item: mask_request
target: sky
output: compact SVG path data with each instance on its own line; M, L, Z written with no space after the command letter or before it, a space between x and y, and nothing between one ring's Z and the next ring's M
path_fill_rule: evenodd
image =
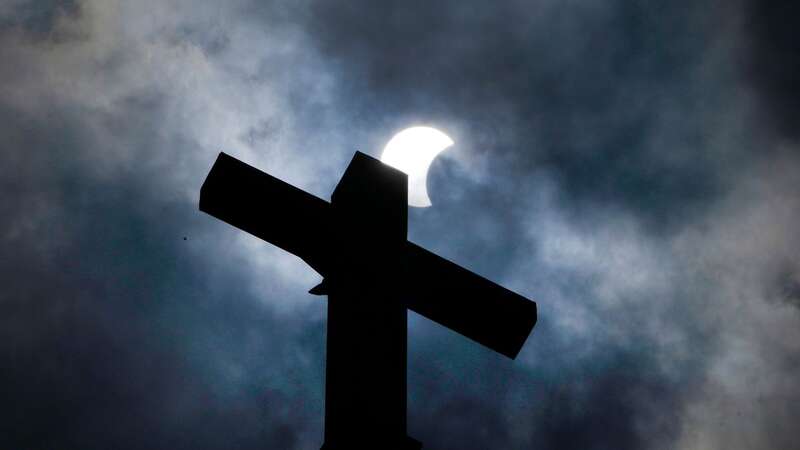
M409 210L409 239L539 303L539 322L516 360L510 360L413 313L409 313L408 432L431 449L800 449L800 232L800 89L800 43L797 2L719 1L407 1L7 0L0 3L0 351L0 447L19 449L315 449L322 445L326 300L306 293L320 277L301 260L198 211L199 189L218 152L224 151L326 200L356 149L377 157L393 134L412 125L435 126L456 142L433 162L427 183L433 207Z

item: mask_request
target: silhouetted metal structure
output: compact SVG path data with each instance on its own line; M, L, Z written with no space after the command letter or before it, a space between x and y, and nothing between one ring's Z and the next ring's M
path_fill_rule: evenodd
M328 319L325 408L325 439L323 450L363 449L420 449L422 444L406 435L406 396L407 308L511 358L515 358L536 322L537 312L535 303L424 249L407 240L407 175L357 151L328 203L221 152L200 191L200 210L273 244L300 257L323 276L323 282L309 292L328 296Z

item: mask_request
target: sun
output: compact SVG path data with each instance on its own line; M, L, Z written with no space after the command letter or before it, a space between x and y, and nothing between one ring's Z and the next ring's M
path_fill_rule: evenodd
M434 128L422 126L418 126L406 129L396 134L386 145L380 160L384 163L405 172L408 176L408 202L410 206L419 207L427 207L432 205L427 192L427 176L430 165L438 154L454 144L453 140L444 133Z

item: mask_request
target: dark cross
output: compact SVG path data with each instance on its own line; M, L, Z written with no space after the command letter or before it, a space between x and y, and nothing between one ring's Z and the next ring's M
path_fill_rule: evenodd
M407 240L407 175L357 151L328 202L316 197L223 153L219 155L200 191L200 210L273 244L300 257L324 278L310 293L328 296L328 307L324 450L364 448L401 450L420 449L422 444L406 435L407 308L412 310L512 359L516 357L537 320L537 311L535 303L424 249Z

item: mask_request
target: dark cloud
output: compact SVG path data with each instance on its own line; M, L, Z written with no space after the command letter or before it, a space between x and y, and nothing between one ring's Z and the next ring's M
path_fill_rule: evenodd
M665 226L683 223L685 214L696 213L720 191L716 161L696 150L708 144L700 105L718 101L719 87L697 75L715 30L725 24L725 16L704 16L700 11L714 2L659 6L635 2L524 5L511 2L491 5L440 2L435 5L392 2L350 2L348 8L322 2L313 11L310 28L315 44L342 68L349 112L354 115L381 110L380 116L399 116L403 121L464 122L460 142L470 142L470 150L489 154L492 162L514 169L520 189L526 189L524 174L539 166L552 171L561 186L565 204L588 208L597 203L618 205L633 210L652 225ZM670 128L669 140L660 143L652 138L667 115L678 114L687 116Z
M800 307L800 281L795 273L790 270L785 270L777 273L776 279L770 291L766 294L771 297L776 298L789 304Z
M682 386L664 379L663 375L651 371L652 367L642 363L642 354L632 357L611 358L610 366L598 374L578 374L562 379L560 384L547 394L547 400L543 405L543 413L539 423L542 430L537 436L541 439L530 443L548 448L579 449L583 448L596 449L614 448L633 449L651 447L657 442L672 443L680 431L681 397ZM643 431L638 424L648 424Z
M357 148L376 156L391 133L419 122L438 126L457 142L432 165L429 186L435 207L410 211L410 239L539 301L540 322L517 360L510 361L412 313L409 334L409 433L435 449L538 448L591 449L792 447L797 409L797 274L798 164L790 142L793 101L792 7L713 2L500 2L308 2L92 1L68 2L13 0L0 8L0 243L0 398L4 398L0 448L189 448L318 448L322 439L325 302L305 293L318 279L303 263L197 211L197 191L217 151L223 150L325 198ZM749 87L766 114L753 116Z
M53 38L57 21L65 17L75 17L80 13L79 2L72 0L47 0L35 2L25 1L12 1L0 10L0 31L6 28L21 27L28 33L40 38Z
M44 121L3 109L3 122L9 131L0 205L6 220L0 230L4 240L0 268L5 284L3 295L0 392L5 401L0 446L10 448L106 449L111 448L262 448L265 441L284 449L304 445L304 432L318 434L323 358L297 359L304 351L320 354L324 339L323 323L278 319L247 290L235 263L198 259L207 250L196 205L162 195L170 187L164 172L146 165L147 151L121 171L87 170L84 164L103 166L98 141L86 124L98 121L116 137L142 150L192 145L160 140L150 134L162 113L163 102L145 96L120 103L116 114L95 114L53 107ZM273 377L279 360L282 378ZM299 338L298 347L285 345Z
M787 279L783 284L782 294L785 300L795 305L796 306L800 306L800 282L795 279Z
M745 58L747 77L757 92L760 103L767 115L765 122L767 127L779 134L795 140L799 137L797 116L800 111L800 91L797 86L797 80L800 76L800 36L797 30L796 19L800 13L800 5L790 1L764 2L753 1L748 3L745 13L745 27L748 34L749 53Z

